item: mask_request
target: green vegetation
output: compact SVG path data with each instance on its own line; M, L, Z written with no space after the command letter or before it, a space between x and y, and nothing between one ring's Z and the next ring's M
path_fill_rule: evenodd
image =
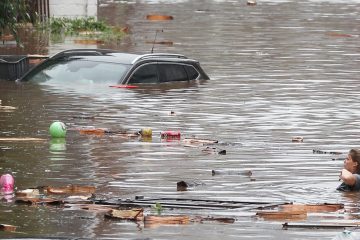
M60 39L62 35L69 36L83 36L87 38L95 39L105 41L118 41L122 39L125 34L121 29L107 25L104 21L98 21L93 17L89 17L87 18L72 19L68 18L51 18L47 23L37 25L38 29L42 29L50 32L52 36L52 39Z
M102 42L118 42L123 38L126 33L119 28L107 25L105 22L96 20L94 17L74 19L64 18L51 18L45 22L40 22L36 12L30 17L31 9L34 9L34 4L32 1L24 0L0 0L0 38L5 35L13 35L15 38L17 43L20 44L19 33L23 23L36 22L35 26L36 26L35 30L39 32L45 31L50 33L51 39L63 40L65 36L81 36L86 39L95 39Z
M159 214L160 216L163 209L161 204L157 202L152 206L152 208L156 213L157 211L158 216Z
M16 40L18 44L19 43L18 34L18 29L19 23L21 23L30 21L30 16L28 12L29 7L26 0L0 0L0 36L4 34L13 34Z

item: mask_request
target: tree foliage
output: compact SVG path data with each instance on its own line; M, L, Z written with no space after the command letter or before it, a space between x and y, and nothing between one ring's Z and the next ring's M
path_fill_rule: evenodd
M7 33L13 34L18 42L19 42L18 35L18 24L24 22L26 22L30 20L30 16L28 12L29 9L28 4L26 0L0 0L0 35Z

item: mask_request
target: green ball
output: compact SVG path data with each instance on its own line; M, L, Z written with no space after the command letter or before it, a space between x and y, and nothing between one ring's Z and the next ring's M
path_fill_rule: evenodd
M51 137L56 138L64 138L66 135L66 127L64 123L57 121L55 122L54 122L50 125L49 132L51 136Z

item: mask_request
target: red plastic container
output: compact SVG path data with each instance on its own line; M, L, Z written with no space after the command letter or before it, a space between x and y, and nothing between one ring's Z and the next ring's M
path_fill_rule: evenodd
M181 134L180 131L164 131L162 132L161 133L161 138L164 139L174 139L179 140L181 138Z

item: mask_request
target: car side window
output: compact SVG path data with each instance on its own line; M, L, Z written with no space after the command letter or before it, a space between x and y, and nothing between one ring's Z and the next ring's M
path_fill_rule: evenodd
M198 72L193 66L185 65L184 67L190 80L194 80L198 78L199 77L199 73Z
M184 67L184 65L178 64L171 64L165 63L167 64L159 64L160 82L182 81L188 81L189 79Z
M159 81L159 79L157 69L157 65L155 64L148 64L141 66L135 70L129 81L130 84L139 83L158 83Z

